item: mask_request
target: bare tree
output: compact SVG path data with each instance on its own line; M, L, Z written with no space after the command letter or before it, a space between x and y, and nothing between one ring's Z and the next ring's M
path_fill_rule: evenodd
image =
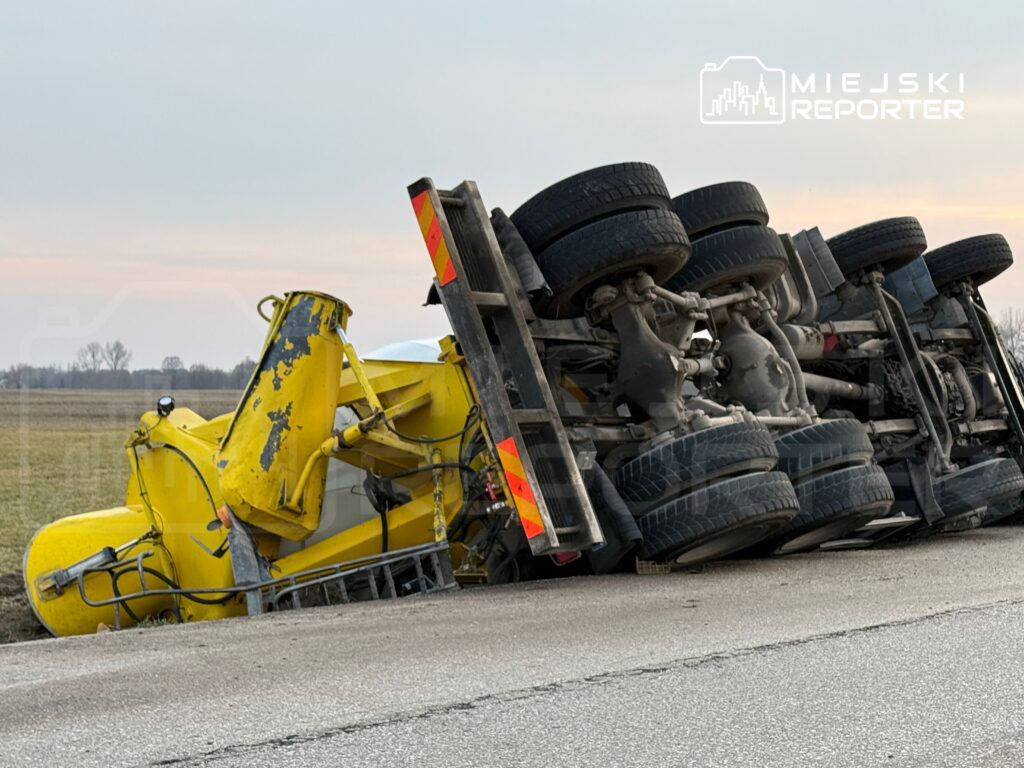
M131 360L132 354L121 341L117 340L116 341L107 343L103 349L102 357L108 368L112 371L127 370L127 367Z
M1012 308L1003 312L997 324L1003 342L1008 351L1018 360L1024 361L1024 308Z
M80 369L85 371L96 372L102 369L104 361L104 351L102 345L98 342L93 341L80 349L77 354L77 363Z
M163 359L161 366L161 370L166 373L171 373L177 371L184 371L185 367L182 360L179 356L168 356Z

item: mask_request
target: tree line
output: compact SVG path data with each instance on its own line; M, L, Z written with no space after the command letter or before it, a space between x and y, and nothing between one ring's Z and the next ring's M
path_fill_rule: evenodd
M18 363L0 371L0 388L107 389L242 389L249 381L255 362L247 357L229 370L210 367L198 362L186 367L180 356L166 356L159 369L129 369L133 354L120 340L106 343L91 342L80 349L74 362L67 365L33 366ZM1018 360L1024 360L1024 307L1004 311L997 324L1006 347Z
M186 366L179 356L166 356L159 368L129 369L133 354L120 340L104 344L91 342L80 349L74 362L66 365L33 366L19 363L0 370L0 388L97 389L240 389L246 385L255 365L254 361L247 357L230 369L226 370L197 363Z

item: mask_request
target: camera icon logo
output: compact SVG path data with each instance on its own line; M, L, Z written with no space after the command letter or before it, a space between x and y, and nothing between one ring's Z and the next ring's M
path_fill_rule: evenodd
M786 106L786 78L784 69L767 67L757 56L729 56L719 66L712 63L705 64L700 73L700 121L705 124L752 124L756 125L779 124L785 122Z

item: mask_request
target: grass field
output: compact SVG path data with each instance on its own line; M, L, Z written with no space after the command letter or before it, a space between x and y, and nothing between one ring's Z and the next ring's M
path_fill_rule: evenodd
M129 466L122 445L141 414L153 408L159 393L143 391L0 390L0 642L8 642L36 635L35 622L22 596L20 571L24 550L34 532L49 521L76 513L122 504ZM233 410L240 393L232 391L174 391L175 402L207 417Z

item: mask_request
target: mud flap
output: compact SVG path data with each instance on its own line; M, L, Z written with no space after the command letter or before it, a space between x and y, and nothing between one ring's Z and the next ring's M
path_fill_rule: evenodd
M830 251L826 242L817 227L802 231L793 236L793 243L815 294L819 299L831 294L845 282L845 278Z
M896 496L896 501L892 510L894 514L901 512L910 516L922 516L929 526L934 525L944 520L945 516L935 497L931 474L927 461L924 457L912 457L885 468Z
M922 311L928 303L938 295L927 266L923 258L919 257L901 268L887 275L883 286L884 290L895 296L903 307L907 316L913 317Z
M596 466L584 474L587 491L606 540L604 545L587 549L586 555L592 571L596 574L613 572L625 558L634 551L636 547L642 540L642 536L634 518L612 482L600 466Z
M491 214L491 220L502 254L515 271L525 292L529 295L541 294L549 297L552 292L531 251L513 223L501 208L494 208Z
M907 460L909 478L916 497L919 510L923 513L926 521L929 525L934 525L945 517L943 510L939 506L935 497L931 475L926 459L921 457Z

